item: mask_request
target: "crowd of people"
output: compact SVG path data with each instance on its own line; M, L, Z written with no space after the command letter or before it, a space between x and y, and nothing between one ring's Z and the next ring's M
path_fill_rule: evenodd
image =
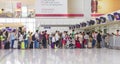
M46 30L41 32L38 30L37 29L35 33L29 32L23 32L15 30L10 31L4 30L0 30L0 49L16 49L14 48L21 49L30 49L37 48L35 49L49 48L53 49L58 48L72 49L77 48L104 48L109 46L109 38L110 34L104 34L101 32L78 32L76 34L74 30L72 30L72 33L68 33L67 31L62 32L58 31L54 32L56 33L48 34Z

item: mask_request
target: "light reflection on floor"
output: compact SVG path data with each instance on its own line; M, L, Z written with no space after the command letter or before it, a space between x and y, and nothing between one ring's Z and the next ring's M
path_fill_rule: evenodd
M12 50L0 50L0 64L120 64L120 52L119 50L105 49L35 49L23 50L19 50L16 49Z

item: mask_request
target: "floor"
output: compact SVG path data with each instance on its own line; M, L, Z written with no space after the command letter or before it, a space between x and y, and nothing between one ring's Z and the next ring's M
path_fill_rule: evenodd
M0 50L0 64L120 64L120 52L119 50L105 49L35 49L23 50L19 50L16 49L12 50Z

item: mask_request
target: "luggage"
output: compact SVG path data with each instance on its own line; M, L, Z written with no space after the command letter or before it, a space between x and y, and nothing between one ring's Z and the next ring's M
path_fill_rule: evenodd
M4 42L2 42L2 43L1 46L2 44L2 49L4 49Z
M10 49L10 42L6 42L4 46L4 49Z
M51 48L54 49L55 45L55 43L51 43Z
M81 48L81 45L79 41L77 39L75 43L76 48Z
M74 49L75 48L74 44L70 43L69 46L70 49Z
M18 42L18 49L21 49L21 42Z
M28 48L33 49L33 41L32 43L31 41L30 46L30 47Z
M0 50L2 48L1 41L0 43Z
M23 42L21 42L21 49L25 49L25 43Z
M14 48L18 48L18 40L15 40L14 43Z
M88 48L92 48L92 42L88 42Z

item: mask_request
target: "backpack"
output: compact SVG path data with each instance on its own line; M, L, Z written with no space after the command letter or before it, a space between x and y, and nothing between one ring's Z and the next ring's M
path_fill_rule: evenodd
M24 40L26 37L26 33L23 37Z
M36 34L32 35L32 39L33 41L36 40L35 35Z

